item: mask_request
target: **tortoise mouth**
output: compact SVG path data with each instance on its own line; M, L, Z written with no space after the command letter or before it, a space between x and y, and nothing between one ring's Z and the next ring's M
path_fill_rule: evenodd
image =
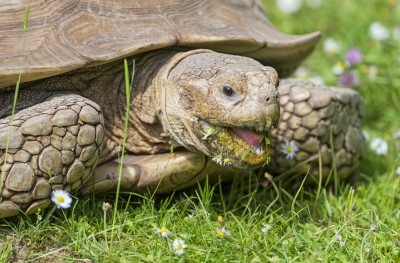
M268 131L257 131L250 127L238 127L226 126L211 124L203 120L201 122L205 132L202 139L206 142L211 153L213 154L212 159L220 165L232 165L246 168L249 166L257 166L269 160L269 145L270 143Z

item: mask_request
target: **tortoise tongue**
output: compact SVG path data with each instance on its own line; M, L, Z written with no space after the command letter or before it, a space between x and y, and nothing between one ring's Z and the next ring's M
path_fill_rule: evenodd
M260 145L264 138L265 134L263 133L256 132L252 130L243 128L232 128L232 129L236 134L250 145L253 146Z

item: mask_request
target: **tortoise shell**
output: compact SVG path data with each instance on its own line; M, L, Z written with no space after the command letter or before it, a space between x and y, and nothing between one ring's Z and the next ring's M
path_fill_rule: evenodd
M251 57L266 65L274 66L283 77L292 72L305 57L311 53L320 36L319 32L303 35L286 35L277 30L266 17L263 8L257 1L251 0L128 0L124 1L106 0L54 0L50 1L36 0L3 0L0 9L0 88L15 84L21 72L23 82L44 78L73 70L78 68L99 65L144 52L174 46L180 46L190 48L207 48L218 52L236 54ZM24 34L24 25L25 9L28 4L30 8L27 32Z

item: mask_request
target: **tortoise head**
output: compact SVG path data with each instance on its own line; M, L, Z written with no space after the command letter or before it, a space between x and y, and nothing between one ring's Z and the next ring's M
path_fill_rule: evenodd
M269 141L268 133L277 123L279 119L278 75L272 67L264 66L251 58L224 54L204 50L200 52L189 52L175 64L168 74L168 83L163 91L165 104L161 118L164 126L172 139L189 150L202 152L221 165L230 165L243 168L254 168L266 162L269 157Z

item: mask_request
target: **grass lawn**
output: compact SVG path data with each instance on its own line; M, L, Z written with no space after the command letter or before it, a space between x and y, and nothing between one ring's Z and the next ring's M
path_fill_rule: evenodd
M316 187L294 187L283 181L273 182L266 187L260 185L261 175L255 175L248 179L236 178L231 185L209 184L201 185L186 192L162 196L124 194L120 196L114 220L113 210L103 206L103 202L115 203L114 195L74 199L73 207L67 210L55 209L41 212L34 216L0 220L0 262L32 261L37 262L281 262L400 262L400 167L400 103L400 2L396 0L345 1L336 0L304 1L299 10L290 14L281 11L274 0L264 0L269 18L278 28L287 33L305 33L318 30L324 34L314 53L295 74L299 77L316 79L328 85L337 85L338 77L333 70L339 71L346 67L344 63L347 50L354 47L363 54L362 62L353 69L358 77L358 84L354 88L364 96L366 108L364 127L369 136L369 143L381 137L388 145L387 150L370 147L361 168L360 180L354 185L343 181L339 188L327 187L318 192ZM174 239L182 239L187 246L181 255L174 253ZM320 2L318 6L311 5Z

